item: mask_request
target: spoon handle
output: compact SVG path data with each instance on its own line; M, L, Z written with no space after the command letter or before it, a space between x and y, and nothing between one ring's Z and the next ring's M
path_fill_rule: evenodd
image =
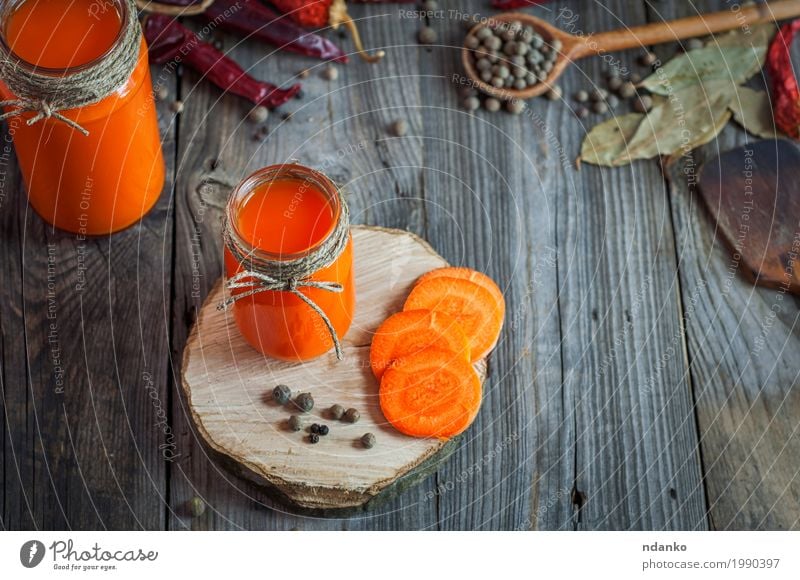
M781 0L744 7L737 11L729 10L680 19L594 34L585 38L577 44L573 58L580 58L589 55L652 45L684 39L702 36L755 24L775 21L800 16L800 0Z

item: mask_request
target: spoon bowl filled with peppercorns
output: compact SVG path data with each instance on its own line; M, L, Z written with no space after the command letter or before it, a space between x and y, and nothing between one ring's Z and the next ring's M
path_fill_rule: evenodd
M561 36L569 36L547 23L527 14L517 13L504 13L482 22L473 27L467 35L462 53L462 60L465 71L475 87L485 93L503 100L526 99L540 95L549 89L553 80L558 77L568 62L563 56L565 46Z
M795 0L782 0L745 7L738 11L729 10L675 20L579 36L566 33L542 19L524 13L506 12L482 21L471 28L466 37L462 51L462 62L467 75L475 87L486 94L508 101L523 100L541 95L555 86L555 82L570 63L587 56L703 36L740 27L793 17L800 14L800 3Z

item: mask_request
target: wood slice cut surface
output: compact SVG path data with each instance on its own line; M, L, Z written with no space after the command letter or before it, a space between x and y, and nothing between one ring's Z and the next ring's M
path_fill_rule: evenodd
M216 307L223 297L222 280L218 281L207 298L189 338L183 358L183 388L194 423L206 446L235 471L272 491L279 500L301 510L337 513L365 508L421 479L449 455L457 442L407 437L394 429L385 420L379 407L378 384L369 367L369 348L374 330L390 315L400 310L415 280L425 272L448 265L427 243L409 232L364 226L353 226L356 303L355 321L343 341L345 360L337 361L333 352L303 364L272 360L250 347L237 331L231 312L219 312ZM310 392L315 400L315 408L305 416L307 424L322 422L330 426L330 433L314 445L307 443L307 431L291 432L286 425L292 408L271 402L271 389L280 382L291 386L293 393ZM326 410L335 403L360 410L361 418L355 425L329 419ZM367 432L374 433L378 442L373 449L364 449L358 440ZM481 377L485 378L485 361L475 365Z

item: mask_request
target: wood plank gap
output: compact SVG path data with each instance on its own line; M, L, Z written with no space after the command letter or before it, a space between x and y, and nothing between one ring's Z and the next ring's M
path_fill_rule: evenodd
M701 482L705 504L705 521L708 529L714 529L709 507L711 505L706 478L706 464L701 443L702 435L698 413L698 404L695 379L693 371L693 357L688 344L688 337L689 329L685 322L685 311L683 295L684 287L683 273L679 267L680 261L678 245L674 244L675 261L676 265L676 277L677 305L679 313L679 323L681 327L681 344L686 362L686 378L692 403L692 411L694 418L698 444L697 449L697 454L700 470ZM673 232L677 231L674 216L676 210L673 206L673 202L668 180L665 175L664 183L671 227Z
M179 147L181 135L181 124L184 116L180 115L175 124L175 133L173 153L172 182L172 189L170 193L172 201L169 205L173 208L172 215L171 255L172 267L170 272L169 313L169 318L167 322L168 334L168 350L167 354L169 361L166 378L167 420L169 426L174 430L173 416L174 402L173 398L177 385L175 378L175 369L180 367L181 360L175 361L172 356L174 347L175 295L174 291L177 269L175 265L177 261L176 249L178 244L178 233L176 196L178 175L177 169L179 161ZM172 462L167 461L165 465L165 492L164 517L162 526L165 531L169 531L170 517L173 513L171 501L172 474L173 476ZM174 87L177 101L182 98L182 67L178 66L176 70Z

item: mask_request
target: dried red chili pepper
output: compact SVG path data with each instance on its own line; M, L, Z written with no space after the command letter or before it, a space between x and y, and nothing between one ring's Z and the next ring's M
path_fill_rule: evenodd
M505 10L520 8L542 4L548 0L492 0L491 4L493 8Z
M378 51L372 55L365 52L357 27L347 12L346 0L269 0L273 5L303 27L319 28L329 26L335 30L341 25L345 26L351 34L360 57L368 62L377 62L385 55L384 51Z
M155 13L182 16L204 14L218 28L250 36L283 49L312 57L340 62L348 62L348 56L332 42L325 38L307 31L273 9L256 0L163 0L159 2L151 2L147 0L136 0L137 6L142 10Z
M304 29L276 11L256 0L215 0L206 10L204 15L222 29L253 37L287 50L322 59L340 62L348 62L348 56L330 40Z
M256 105L262 105L272 109L290 100L302 87L298 83L284 90L269 83L258 80L249 75L234 61L210 44L202 41L194 32L186 28L171 16L160 14L149 14L143 24L144 35L148 44L151 63L162 64L173 59L203 74L205 78L225 91L241 96Z
M796 139L800 139L800 88L794 73L791 60L791 48L795 35L800 29L800 20L796 20L783 26L776 35L770 46L767 59L767 65L771 83L774 114L776 125L783 132Z

